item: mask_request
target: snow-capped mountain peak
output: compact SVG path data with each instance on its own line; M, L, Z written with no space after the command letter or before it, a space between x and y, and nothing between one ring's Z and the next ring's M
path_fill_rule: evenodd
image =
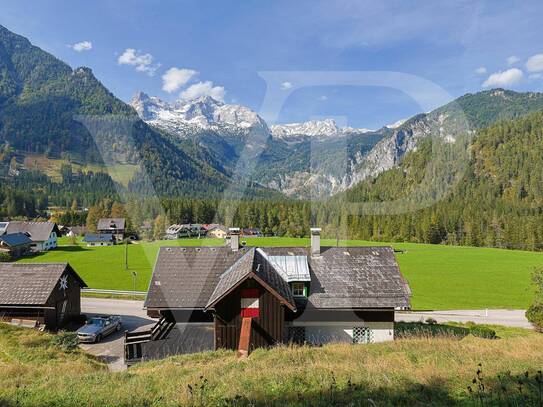
M274 137L283 139L301 136L319 138L327 138L340 137L348 133L354 133L352 132L363 133L369 132L372 130L347 127L339 128L334 119L324 119L322 120L311 120L306 122L276 125L271 126L271 130Z
M166 130L173 130L188 126L196 126L202 128L207 128L224 125L245 128L256 126L267 128L266 124L255 112L245 106L225 104L216 100L209 96L203 96L194 100L186 101L179 100L173 103L168 103L156 97L151 97L142 92L138 92L130 103L143 120Z

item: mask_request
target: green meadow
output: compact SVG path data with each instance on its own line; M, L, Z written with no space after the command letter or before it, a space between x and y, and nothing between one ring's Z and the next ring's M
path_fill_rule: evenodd
M412 309L469 309L502 308L525 309L532 300L531 274L535 266L543 266L543 253L482 248L404 243L381 243L361 241L339 241L340 245L356 246L375 245L389 245L398 250L397 257L402 273L408 281L413 292ZM52 251L18 260L22 262L69 262L92 288L127 290L133 289L132 272L136 272L136 290L146 292L159 246L189 245L193 246L222 245L225 241L218 239L185 239L173 241L138 242L134 244L88 248L81 244L69 245L67 239L60 239L61 246ZM272 246L309 246L309 239L287 238L247 238L247 245ZM323 239L323 245L335 245L337 241ZM125 266L126 251L128 255L128 270Z

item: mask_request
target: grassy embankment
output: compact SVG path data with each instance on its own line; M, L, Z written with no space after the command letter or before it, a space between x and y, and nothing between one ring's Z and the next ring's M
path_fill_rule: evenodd
M413 292L412 304L414 309L463 309L508 308L525 309L532 299L530 277L534 267L543 265L543 257L542 253L484 248L462 247L405 243L390 243L391 247L405 252L396 254L402 272L409 282ZM187 239L134 244L128 246L128 262L129 272L125 270L125 246L87 248L81 244L68 247L66 239L61 239L62 246L52 251L30 258L21 259L22 262L69 262L92 288L131 290L133 286L132 271L137 272L136 289L140 291L146 291L159 246L172 245L220 245L224 242L219 239ZM281 238L246 238L248 245L273 246L309 246L309 239ZM384 244L380 243L360 241L347 241L339 243L352 246ZM324 240L322 244L335 245L335 240Z
M480 405L467 391L480 362L482 364L486 398L490 394L519 401L518 380L523 382L523 394L530 392L537 398L537 383L534 376L543 365L543 335L519 329L497 330L502 339L492 340L477 338L472 336L404 339L389 343L353 346L336 344L318 348L304 347L280 347L269 350L256 350L247 360L238 360L233 352L222 351L175 357L162 361L143 363L121 373L110 373L105 366L79 351L64 353L52 344L51 335L0 324L0 406L177 406L182 405L215 406L283 406L287 405L306 406L356 405L369 406L411 406ZM528 371L528 380L523 374Z

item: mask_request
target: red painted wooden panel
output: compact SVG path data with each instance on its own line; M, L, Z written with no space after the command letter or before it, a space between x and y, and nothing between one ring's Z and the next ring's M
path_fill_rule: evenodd
M241 317L244 318L252 317L253 318L257 318L260 316L259 313L259 308L243 308L241 311Z

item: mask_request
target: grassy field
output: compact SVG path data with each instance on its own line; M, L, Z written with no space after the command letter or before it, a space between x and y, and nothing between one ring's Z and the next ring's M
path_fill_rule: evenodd
M38 170L43 172L57 182L61 182L61 176L60 174L62 165L70 163L74 172L81 170L85 173L89 171L98 172L104 172L109 174L113 180L121 184L126 187L140 166L129 164L118 164L107 167L91 164L82 165L74 163L64 159L59 159L49 158L44 155L38 154L26 154L23 163L25 168L34 170Z
M518 334L495 340L477 338L470 335L463 337L409 338L387 343L354 346L337 344L320 347L281 347L255 350L248 359L239 360L232 351L220 351L173 357L162 361L143 363L121 373L110 373L105 366L79 351L67 353L58 348L49 334L0 324L0 406L264 406L455 406L536 405L538 389L536 373L543 365L543 335L517 329ZM485 389L483 404L466 389L471 383L480 362L482 366ZM494 401L507 399L507 403L500 404L490 401L491 396ZM522 384L522 395L518 390L520 380ZM529 394L530 402L522 399Z
M393 248L405 251L396 255L402 271L413 291L412 305L414 309L443 309L526 308L532 299L532 291L530 277L534 267L543 265L543 253L504 250L498 249L400 243L392 243ZM128 272L125 268L125 246L87 248L82 245L72 246L62 246L50 252L20 260L24 262L69 262L81 275L90 287L110 289L131 290L133 286L132 271L136 271L136 290L146 291L159 246L172 245L223 245L224 241L217 239L184 239L176 241L161 241L128 245ZM309 246L309 239L281 238L246 238L248 245L273 246ZM357 241L344 241L339 245L384 245L384 243ZM323 240L324 245L335 245L335 240ZM61 240L61 244L67 244L67 240Z

